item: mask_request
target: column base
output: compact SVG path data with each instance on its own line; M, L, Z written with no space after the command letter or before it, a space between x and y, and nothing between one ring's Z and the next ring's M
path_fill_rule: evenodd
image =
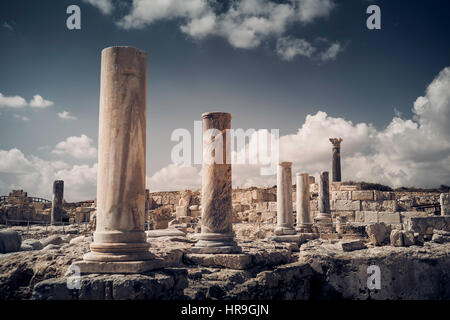
M113 262L136 261L145 261L154 259L154 256L149 252L150 244L146 242L147 238L145 231L103 231L101 232L94 232L94 241L90 246L91 251L83 256L83 260L87 262Z
M153 259L154 260L140 261L109 262L87 261L77 261L72 264L69 269L73 272L79 271L75 268L79 268L80 274L108 274L123 273L125 274L142 273L157 269L162 269L165 265L164 260L157 258Z
M335 229L334 229L332 221L331 214L325 213L319 213L315 218L316 225L318 230L320 234L331 233L335 233Z
M304 233L308 234L313 233L312 228L312 224L298 224L295 229L297 233Z
M242 249L238 246L234 239L234 234L205 233L201 233L195 236L200 240L191 248L191 253L206 254L214 254L218 253L223 254L230 254L241 253Z
M296 230L294 228L290 227L281 227L277 226L274 231L274 234L278 236L287 235L294 235L296 234Z

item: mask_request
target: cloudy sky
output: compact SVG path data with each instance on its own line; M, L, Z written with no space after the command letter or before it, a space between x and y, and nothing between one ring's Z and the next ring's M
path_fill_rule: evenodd
M149 55L147 118L147 183L151 191L200 187L200 165L173 165L170 151L178 143L170 140L174 129L185 128L191 132L204 111L223 111L233 113L232 128L280 129L280 159L294 162L293 169L313 174L331 167L331 146L328 137L342 137L343 179L377 182L395 186L413 186L432 187L450 183L450 3L445 0L416 1L320 0L211 0L80 0L0 1L0 196L15 188L25 189L30 195L50 198L53 179L65 179L65 198L70 201L95 198L96 188L100 54L103 48L115 45L130 45L146 51ZM258 165L233 165L233 185L275 185L276 176L260 176ZM366 8L373 3L381 7L381 30L368 30ZM81 8L81 30L68 30L66 8L74 3Z

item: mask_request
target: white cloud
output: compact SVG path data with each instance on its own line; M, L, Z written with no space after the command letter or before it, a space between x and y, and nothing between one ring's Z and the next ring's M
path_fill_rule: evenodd
M106 15L111 14L114 8L113 4L111 0L82 0L87 3L88 3L97 8L104 14Z
M290 37L282 37L277 40L276 51L277 53L283 60L290 61L292 60L298 55L304 56L316 61L326 62L335 60L337 56L343 49L342 45L338 42L333 43L326 47L320 50L320 49L314 46L309 42L304 39L298 39ZM329 42L326 38L320 38L315 41L327 46Z
M281 56L283 60L287 60L288 61L292 60L295 56L300 55L310 57L316 52L316 48L315 48L307 41L303 39L294 39L290 37L284 37L277 40L277 46L276 50L279 56Z
M307 117L296 133L280 137L280 161L293 161L293 176L298 172L308 172L316 177L320 171L331 170L331 144L328 139L332 137L342 137L342 174L345 181L351 180L381 183L396 187L403 186L434 187L450 183L450 107L450 67L442 70L428 87L424 96L417 99L412 110L414 115L413 119L402 119L396 115L386 128L379 130L369 123L354 123L343 118L330 116L321 111ZM243 187L258 186L267 186L276 184L276 176L260 176L260 166L247 164L239 165L235 164L232 169L234 185ZM158 181L168 190L182 189L178 185L178 175L182 174L174 164L160 170ZM184 174L183 187L198 181L196 174ZM185 167L182 172L198 173L195 167Z
M335 7L334 1L330 0L297 0L299 3L299 8L298 13L300 21L307 23L311 22L316 19L323 17L327 17L330 13Z
M77 120L77 117L71 115L70 112L66 111L62 111L64 112L59 112L57 113L59 118L67 120Z
M331 46L325 51L320 55L320 58L323 62L336 60L338 54L342 51L342 47L340 43L338 42L334 42L336 43L331 44Z
M27 102L23 97L19 96L4 96L4 95L0 93L0 108L2 107L17 108L22 108L28 106L34 108L46 108L55 104L51 101L45 99L41 96L38 94L33 96L33 98L28 104Z
M142 28L157 21L167 19L179 19L183 22L180 27L181 31L196 39L200 39L209 36L220 36L226 39L235 48L256 48L263 41L275 36L282 36L293 23L300 22L304 24L312 22L319 18L328 16L335 6L333 0L291 0L283 3L267 0L247 0L233 1L227 10L218 13L216 2L203 0L133 0L133 5L131 11L116 23L124 29Z
M9 97L4 95L0 93L0 107L18 108L22 108L28 105L25 99L19 96L11 96Z
M77 201L91 199L95 198L96 190L97 164L92 166L82 165L71 166L64 162L60 161L47 161L35 156L25 156L22 151L15 148L10 150L0 150L0 195L6 195L13 189L22 189L27 192L31 196L42 197L47 199L51 199L53 181L60 179L65 181L64 198L68 201Z
M91 159L97 157L97 149L92 146L94 140L83 134L79 137L75 136L68 137L65 141L59 142L56 146L52 151L52 153L60 155L68 155L75 158L80 159Z
M197 189L201 187L201 179L200 170L194 167L189 165L185 165L169 164L169 165L161 169L154 174L151 178L147 179L147 186L152 192L157 191L168 191L186 189Z
M38 94L36 95L34 95L32 100L30 101L29 106L33 108L46 108L53 105L54 103L51 101L43 99L43 97Z
M119 21L117 24L125 29L142 28L147 25L151 24L156 21L164 19L185 18L198 18L207 8L207 3L203 0L133 0L133 4L131 12Z

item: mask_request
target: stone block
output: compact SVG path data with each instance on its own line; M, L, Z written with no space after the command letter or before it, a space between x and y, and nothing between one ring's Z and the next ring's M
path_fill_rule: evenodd
M397 201L395 200L385 200L381 202L381 210L379 211L385 211L394 212L398 211L399 207Z
M364 211L364 222L367 223L377 223L379 222L378 217L378 212L374 211Z
M334 200L334 210L339 211L361 211L361 201L357 200L358 201L348 200L336 200L335 202ZM333 204L333 201L331 201L332 202Z
M374 190L374 200L376 201L391 200L395 200L395 194L394 192L390 192Z
M341 244L342 250L346 252L365 249L368 247L364 244L364 242L360 240L351 240L353 241L349 241L341 242Z
M390 236L390 242L391 246L401 247L406 246L410 246L415 244L415 238L414 233L410 231L400 230L392 230Z
M348 191L332 191L331 194L331 200L351 200L350 197L350 192Z
M341 219L341 223L352 222L356 221L355 220L355 211L340 211L336 212L332 212L332 218L336 218L335 219L339 217ZM359 212L358 210L357 212Z
M363 211L356 211L355 214L355 222L364 222L365 220L365 212Z
M252 256L249 254L198 254L190 253L184 255L184 260L189 264L193 264L200 265L206 267L220 267L232 269L236 269L241 270L250 268L252 265Z
M405 229L409 231L423 235L429 235L433 234L433 231L436 230L450 231L450 216L431 216L427 217L410 217L405 219Z
M374 199L374 195L373 191L368 190L365 190L361 191L352 191L351 194L351 200L358 200L373 201Z
M379 212L378 215L378 221L381 222L388 224L397 224L401 223L400 213L398 212L393 213L391 212Z
M388 226L383 223L374 223L366 226L366 232L369 238L369 240L372 244L377 246L385 244L389 242L390 230Z
M392 230L390 236L390 242L391 246L400 247L404 246L403 245L403 235L401 230Z
M40 241L43 247L45 247L50 244L56 245L60 245L63 241L61 237L62 236L57 235L53 235L51 236L50 236L41 240Z
M9 230L5 231L1 231L0 234L0 253L6 253L19 251L21 247L22 241L20 234L16 231Z
M358 235L362 237L367 237L366 228L366 224L362 223L354 222L348 222L350 223L343 224L342 229L344 234L353 234Z
M361 201L361 210L364 211L381 211L382 206L380 201Z
M176 209L176 217L178 218L186 216L188 216L188 207L186 206L177 206Z

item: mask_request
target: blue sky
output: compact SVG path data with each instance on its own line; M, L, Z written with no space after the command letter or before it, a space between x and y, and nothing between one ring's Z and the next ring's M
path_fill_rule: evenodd
M450 109L447 68L450 64L450 4L446 1L287 0L283 1L258 0L224 1L189 0L140 0L32 1L20 0L0 2L0 194L6 194L13 188L21 188L36 196L50 197L52 180L59 178L66 180L66 197L70 200L93 198L95 193L100 67L100 53L103 48L114 45L130 45L146 51L149 57L147 115L147 169L148 185L151 190L171 190L200 186L199 166L179 166L171 163L171 150L176 143L170 140L171 133L179 127L193 131L193 121L198 120L203 112L218 110L233 113L233 128L280 129L282 159L294 162L294 169L315 174L330 167L330 146L327 136L343 136L343 178L379 182L391 185L437 186L450 183L450 155L448 122ZM260 177L257 168L242 166L233 169L235 185L271 185L276 177ZM75 3L81 8L81 30L68 30L66 8ZM366 8L374 3L381 8L381 30L368 30Z

